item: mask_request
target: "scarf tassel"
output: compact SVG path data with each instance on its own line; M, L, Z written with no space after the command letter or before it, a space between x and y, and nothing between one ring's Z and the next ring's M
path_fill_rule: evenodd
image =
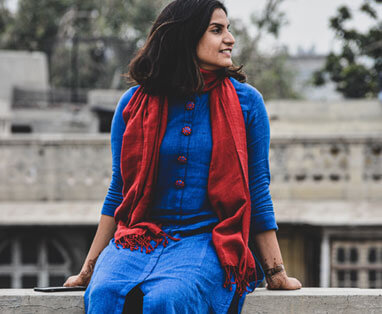
M239 270L238 266L234 266L226 265L228 266L224 266L225 275L226 281L225 279L224 287L226 288L228 287L232 292L232 284L236 284L236 293L240 296L242 296L244 292L251 292L247 290L249 283L253 281L253 276L255 279L255 283L257 280L257 276L256 269L254 268L248 269L247 273L241 274ZM231 279L233 275L233 282Z
M120 238L115 240L116 246L121 245L124 249L128 248L132 251L140 249L142 253L144 247L147 254L150 253L162 243L163 246L166 247L168 243L168 239L175 241L179 241L180 239L171 236L162 231L155 237L150 234L146 233L142 235L126 235ZM151 243L152 240L156 242L154 248Z

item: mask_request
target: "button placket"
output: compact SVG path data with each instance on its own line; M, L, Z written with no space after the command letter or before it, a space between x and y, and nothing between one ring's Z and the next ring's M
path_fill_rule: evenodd
M179 163L184 164L188 163L187 162L187 157L183 155L180 155L177 159Z
M185 182L182 180L180 179L175 182L175 186L179 189L183 189L185 185Z
M184 189L185 185L186 185L185 181L187 170L188 153L189 147L190 137L188 136L192 135L192 122L194 113L195 105L194 101L188 101L184 106L184 126L182 127L181 134L182 132L181 148L180 152L177 158L178 163L184 166L183 171L182 171L184 175L178 178L175 183L176 188L180 190Z
M194 109L195 107L195 103L192 101L190 101L186 103L185 108L186 110L190 111Z
M191 135L192 130L190 126L188 125L187 125L183 127L181 132L182 132L183 135L187 136Z

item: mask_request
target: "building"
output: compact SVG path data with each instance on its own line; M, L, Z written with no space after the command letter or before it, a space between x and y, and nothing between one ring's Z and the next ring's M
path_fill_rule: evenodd
M288 273L299 278L305 286L359 287L382 288L382 105L376 100L345 101L341 100L311 101L290 101L280 100L266 103L271 122L271 192L280 229L278 235ZM111 112L122 91L93 91L88 94L83 113L91 117L81 128L67 128L71 124L66 124L63 132L58 133L60 123L43 131L32 127L33 132L25 134L7 134L0 137L0 287L30 287L62 284L66 277L79 271L96 229L103 199L106 194L111 175L111 159L109 135L99 133L99 123L91 107ZM32 110L23 117L32 117ZM8 113L14 115L11 108Z

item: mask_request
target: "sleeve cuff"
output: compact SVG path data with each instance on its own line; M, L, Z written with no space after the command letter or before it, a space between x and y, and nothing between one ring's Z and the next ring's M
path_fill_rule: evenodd
M108 208L107 206L103 206L102 211L101 209L101 214L104 215L110 216L114 217L115 209L116 208Z
M278 226L276 222L274 213L273 211L271 212L263 213L260 215L252 216L251 219L251 234L255 233L255 234L270 230L278 230Z

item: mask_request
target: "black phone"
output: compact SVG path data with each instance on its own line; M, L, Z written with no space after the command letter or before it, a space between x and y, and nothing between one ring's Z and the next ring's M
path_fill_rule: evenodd
M36 287L35 286L34 291L39 292L60 292L77 291L85 291L87 287L83 286L78 286L68 287L62 286L58 286L56 287Z

